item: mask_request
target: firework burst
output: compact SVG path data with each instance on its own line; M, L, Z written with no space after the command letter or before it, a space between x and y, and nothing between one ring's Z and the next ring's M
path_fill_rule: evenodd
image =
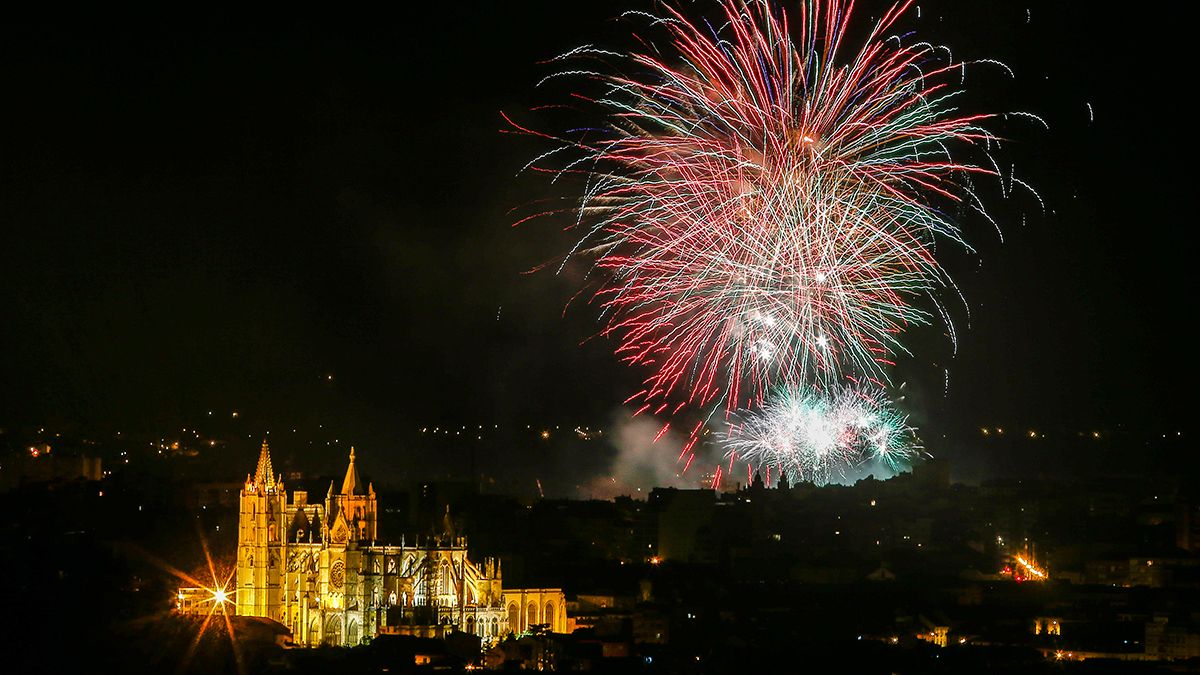
M619 339L618 355L651 371L638 397L657 413L670 410L672 400L703 406L722 400L727 410L760 404L771 386L838 382L847 371L881 378L894 355L904 351L898 337L908 326L930 322L932 314L916 304L949 283L933 255L938 238L961 242L960 230L937 204L976 204L968 178L995 170L954 159L952 146L988 146L994 139L980 124L990 116L958 114L950 83L959 68L938 48L885 37L908 3L894 7L879 20L857 52L845 49L852 5L832 0L802 4L798 27L767 1L723 0L720 27L694 22L670 7L649 22L668 36L665 48L639 34L645 50L624 54L584 46L556 59L587 63L551 76L581 78L599 83L600 95L576 97L602 113L605 127L552 138L562 144L530 165L540 170L586 174L588 183L578 214L586 233L575 252L592 251L606 278L595 297L606 317L605 333ZM546 163L575 151L575 160L551 169Z
M837 392L851 382L886 384L894 357L906 353L901 334L916 325L944 322L953 341L953 328L937 297L953 285L934 256L939 241L966 247L954 214L974 210L989 220L973 190L974 178L1001 174L989 152L998 141L984 126L993 115L963 113L956 104L967 67L940 47L889 34L912 2L899 2L851 44L853 3L840 0L802 0L792 18L770 0L716 0L720 17L696 20L668 4L660 16L630 11L639 48L623 53L585 45L553 60L562 69L545 79L580 82L575 114L602 120L557 135L534 131L509 120L515 131L551 140L555 147L528 164L533 170L585 178L583 196L574 211L581 238L569 255L592 257L599 282L592 300L602 308L603 334L616 339L619 358L648 372L643 388L631 397L641 411L673 417L687 406L701 413L683 453L688 456L707 420L770 407L768 392Z
M769 475L786 475L792 482L801 481L822 485L846 476L851 469L872 463L893 472L905 466L920 452L920 446L914 429L907 424L907 418L893 407L881 390L869 388L845 388L834 394L821 394L813 392L785 392L760 410L742 414L727 435L725 445L730 471L737 460L745 461L750 471L764 471Z

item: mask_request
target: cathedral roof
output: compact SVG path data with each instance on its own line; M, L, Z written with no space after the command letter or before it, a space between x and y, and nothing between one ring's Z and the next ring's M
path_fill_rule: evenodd
M346 495L351 495L362 490L361 483L355 464L355 449L351 447L349 458L349 465L342 485L341 494Z
M257 466L254 476L253 481L255 485L266 487L274 486L275 480L267 441L264 439L262 444Z
M302 541L306 538L312 540L314 533L319 541L319 532L311 531L320 527L320 522L310 521L306 509L302 508L298 508L288 529L287 540L293 542L298 541Z

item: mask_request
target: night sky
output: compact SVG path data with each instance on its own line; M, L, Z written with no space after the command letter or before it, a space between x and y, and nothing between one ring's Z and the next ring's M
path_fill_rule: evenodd
M505 133L501 111L518 116L547 101L534 85L550 68L537 62L583 43L613 44L620 31L612 16L648 2L559 2L427 3L389 15L336 9L253 18L234 13L50 15L7 18L0 30L4 77L0 153L0 423L16 428L51 425L73 430L171 427L238 409L264 429L322 422L350 430L361 443L387 444L418 425L507 422L608 423L641 378L616 362L587 302L568 303L585 268L524 274L565 252L574 236L552 220L512 229L513 212L552 190L539 176L515 175L540 146ZM948 298L959 336L957 357L939 335L915 335L920 347L896 375L925 434L990 424L1171 428L1189 420L1192 207L1190 75L1183 76L1184 20L1091 4L956 2L922 2L922 18L907 21L923 39L953 46L956 58L1000 58L1015 69L1015 82L998 71L969 76L970 104L993 111L1026 110L1046 117L1051 129L1005 123L1006 157L1042 192L1049 213L1040 216L1035 202L993 205L1005 239L980 218L963 223L979 256L951 255L947 261L970 310Z

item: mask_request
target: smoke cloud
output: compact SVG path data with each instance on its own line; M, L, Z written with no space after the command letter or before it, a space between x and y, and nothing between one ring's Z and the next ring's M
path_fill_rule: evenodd
M583 497L597 499L611 499L617 496L627 495L645 498L654 487L671 487L691 489L711 487L704 477L716 465L716 461L701 449L685 473L684 469L686 458L680 461L679 456L685 442L684 436L671 430L656 439L665 423L651 416L633 417L631 409L621 408L614 412L608 440L615 453L606 473L595 477L579 487Z

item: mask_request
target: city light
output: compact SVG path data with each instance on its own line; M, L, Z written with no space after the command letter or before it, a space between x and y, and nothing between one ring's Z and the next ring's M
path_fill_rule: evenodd
M1042 569L1036 566L1034 562L1027 560L1022 555L1017 555L1013 557L1024 572L1023 578L1034 580L1043 581L1048 578L1047 573Z

